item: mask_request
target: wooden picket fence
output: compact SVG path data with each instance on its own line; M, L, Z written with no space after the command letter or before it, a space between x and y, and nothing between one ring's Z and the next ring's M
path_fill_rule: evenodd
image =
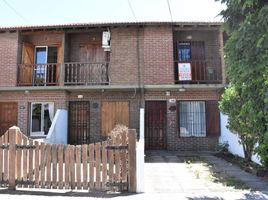
M17 127L11 127L0 139L0 187L8 187L13 190L17 187L32 188L70 189L80 189L104 191L113 190L136 192L136 130L129 130L128 133L122 133L113 138L106 141L93 144L89 144L76 146L71 145L49 144L44 144L26 137Z

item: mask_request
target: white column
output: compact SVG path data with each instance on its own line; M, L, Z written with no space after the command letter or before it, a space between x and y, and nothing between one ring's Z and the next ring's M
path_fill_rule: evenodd
M136 153L137 158L136 163L136 168L137 188L137 193L141 193L144 192L144 110L142 107L140 110L140 138L137 146Z

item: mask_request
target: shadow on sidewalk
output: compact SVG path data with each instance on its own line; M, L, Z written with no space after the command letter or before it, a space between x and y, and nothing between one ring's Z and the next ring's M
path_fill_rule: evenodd
M4 189L0 189L0 196L1 194L16 195L26 195L45 196L57 196L76 197L86 197L105 198L115 198L113 197L136 195L136 193L120 192L122 193L116 192L106 192L94 191L90 191L84 190L86 191L66 190L57 190L41 189L37 189L33 188L29 189L23 189L11 190L3 188Z

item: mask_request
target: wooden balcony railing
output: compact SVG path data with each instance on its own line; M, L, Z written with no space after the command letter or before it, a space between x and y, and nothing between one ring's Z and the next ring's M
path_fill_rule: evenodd
M221 61L219 60L194 60L196 61L183 62L179 61L175 61L175 83L178 84L218 84L222 83L222 72ZM190 66L189 64L185 67L186 68L184 72L187 75L183 76L183 75L184 74L179 71L183 72L183 69L183 68L179 69L179 65L180 63L190 63ZM188 74L189 70L189 65L190 69L191 75Z
M71 63L64 63L65 76L64 83L66 85L104 85L109 84L109 71L108 69L109 63L105 62L99 63L83 63L73 62Z
M75 62L77 63L71 62L73 63L64 63L62 67L63 67L62 74L63 72L62 85L60 82L61 64L54 63L42 64L18 64L18 86L43 86L68 85L104 85L109 84L109 80L108 65L110 64L105 62L101 63L83 63Z
M58 85L59 83L60 68L60 64L56 63L49 63L45 64L19 64L18 67L18 86L45 86Z

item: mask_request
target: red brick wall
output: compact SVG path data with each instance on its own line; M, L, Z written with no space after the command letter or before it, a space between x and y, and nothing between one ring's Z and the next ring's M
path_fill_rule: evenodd
M67 106L66 102L67 96L65 92L59 91L46 91L42 92L36 91L32 91L28 94L23 93L25 92L1 92L0 95L0 101L3 102L17 102L18 104L18 125L24 134L28 134L28 129L29 123L28 119L29 111L29 104L32 102L54 102L54 110L61 109L67 108Z
M178 133L178 114L176 110L169 110L169 106L177 106L177 101L182 100L218 100L220 95L217 91L209 90L186 90L185 92L171 91L170 96L166 96L166 91L161 91L145 92L145 100L149 101L150 100L163 100L167 102L167 147L168 150L192 151L200 151L215 150L217 146L218 142L218 137L180 137ZM169 102L168 99L175 99L175 102Z
M23 133L28 134L29 130L29 119L30 103L35 102L54 102L54 108L55 114L57 109L68 109L69 101L89 101L91 106L90 111L91 141L97 141L101 140L100 134L101 120L101 101L128 101L129 103L130 114L129 118L130 127L139 130L139 96L134 92L73 92L68 94L64 92L60 91L46 91L42 92L38 91L30 91L29 95L24 92L4 92L0 93L0 102L18 102L18 125ZM77 95L81 95L82 94L84 98L80 99L77 98Z
M102 140L102 138L100 134L101 132L101 106L103 101L128 101L129 103L129 128L134 129L136 129L138 133L139 131L139 97L134 91L132 92L74 92L70 93L69 100L70 101L89 101L90 103L90 140L93 141L97 141ZM78 99L77 96L79 95L83 95L83 99Z
M185 39L188 34L194 38L191 40L205 41L206 59L220 59L219 51L220 47L218 31L179 31L173 32L171 26L146 26L144 27L123 27L111 29L111 55L110 76L112 85L120 84L129 85L138 84L138 66L140 66L141 80L146 84L174 84L174 75L173 34L176 41ZM63 39L63 32L38 32L36 33L24 33L18 41L18 33L4 33L0 34L0 56L1 60L0 65L1 72L0 86L15 86L17 73L17 59L20 63L21 51L20 45L24 42L29 42L35 45L60 45ZM66 48L73 48L69 50L66 49L65 61L77 61L77 50L79 43L92 42L92 37L97 42L101 42L101 32L97 33L75 34L67 34L66 41ZM139 45L139 51L136 50Z
M113 28L111 31L111 56L110 71L111 83L112 85L119 84L127 84L129 85L138 83L138 72L137 68L138 64L137 53L137 40L138 28Z
M139 45L139 52L140 72L142 76L141 79L146 84L173 84L174 82L173 46L173 36L171 27L147 27L143 28L139 28L139 33L138 32L138 28L116 28L112 29L111 37L112 35L111 44L112 49L111 56L111 84L138 84L138 60L137 45ZM136 41L139 34L139 44Z
M18 57L17 59L18 43L18 33L0 33L0 87L9 86L16 86L17 74L17 65Z
M172 28L164 26L165 27L145 27L144 30L144 84L174 84L174 75L173 52L173 37Z

